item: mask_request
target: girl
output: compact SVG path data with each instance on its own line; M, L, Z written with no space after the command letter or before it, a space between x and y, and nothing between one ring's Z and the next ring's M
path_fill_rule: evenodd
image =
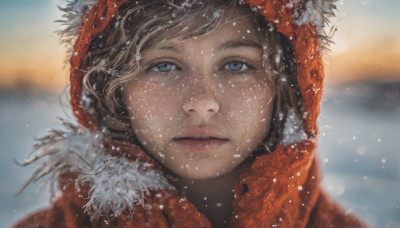
M71 106L80 126L66 125L68 132L55 131L41 140L35 156L22 165L37 163L37 167L25 186L40 179L49 181L52 187L57 183L60 191L55 192L51 207L35 213L20 221L15 227L27 227L34 225L41 227L273 227L363 227L356 218L347 215L320 190L320 176L315 155L315 145L318 132L316 125L322 91L323 72L320 52L328 41L322 30L334 10L333 0L317 1L287 0L243 1L214 0L202 1L144 0L90 0L71 2L64 8L67 28L61 33L65 41L72 43L71 62Z

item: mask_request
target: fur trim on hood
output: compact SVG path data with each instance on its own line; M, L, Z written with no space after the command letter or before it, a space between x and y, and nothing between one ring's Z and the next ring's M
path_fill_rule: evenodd
M58 7L64 13L61 20L57 20L56 22L60 22L65 28L57 33L60 35L62 41L72 48L78 33L78 31L82 25L84 18L93 6L98 3L98 0L71 0L73 1L68 1L65 7ZM72 51L72 49L69 50Z
M78 188L78 194L84 195L88 193L88 202L84 207L86 212L95 220L102 214L109 214L114 217L121 215L124 210L129 209L133 214L135 206L139 204L143 205L145 197L150 194L150 191L163 190L174 190L160 170L155 169L151 169L154 165L150 163L139 161L130 161L125 157L111 156L103 145L104 139L103 134L94 132L82 127L76 127L70 124L64 123L67 128L67 132L51 130L49 135L40 139L40 143L35 146L35 152L33 156L20 165L24 166L32 164L36 164L36 168L27 182L22 186L17 195L26 188L29 184L34 183L40 180L45 183L49 183L52 196L55 199L57 188L57 183L67 173L77 174L76 180L72 180ZM122 150L118 145L110 149L117 151Z

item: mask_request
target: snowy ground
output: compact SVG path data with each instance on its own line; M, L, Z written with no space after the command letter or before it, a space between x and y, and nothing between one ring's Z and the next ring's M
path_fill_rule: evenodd
M375 227L400 227L400 145L400 83L396 84L356 84L335 88L330 88L322 104L320 119L321 138L319 148L321 161L324 171L324 186L343 206L349 213L353 212L366 220ZM38 92L33 94L28 91L18 92L13 91L5 92L0 92L0 199L0 227L6 227L10 225L22 216L35 209L47 205L49 201L47 190L38 185L31 186L17 198L12 197L17 189L28 177L31 169L20 168L12 163L13 158L22 161L33 145L35 136L43 136L46 132L46 127L59 127L56 116L65 117L57 97Z
M321 135L319 151L324 170L324 184L334 197L338 199L345 208L355 212L376 227L400 227L400 104L400 83L394 84L356 84L344 86L340 88L332 88L322 103L321 113L319 120Z

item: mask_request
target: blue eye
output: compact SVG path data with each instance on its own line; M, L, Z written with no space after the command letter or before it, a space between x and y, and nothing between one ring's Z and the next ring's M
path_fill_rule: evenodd
M227 70L235 72L241 72L246 71L250 69L249 65L241 61L231 61L224 66L224 70Z
M150 69L152 71L165 73L177 70L177 66L175 64L167 62L161 62L163 63L159 63L154 66Z

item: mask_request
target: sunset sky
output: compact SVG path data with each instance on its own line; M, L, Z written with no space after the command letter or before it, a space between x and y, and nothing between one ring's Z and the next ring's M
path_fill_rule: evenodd
M337 84L354 81L365 80L400 80L400 12L400 0L344 0L337 3L339 10L334 22L338 30L334 36L335 44L325 58L327 82L331 84ZM53 21L60 19L61 15L56 6L65 4L60 0L0 0L0 89L6 87L20 87L33 85L51 91L61 91L66 84L68 66L65 65L66 49L59 44L58 35L53 32L61 28L60 24Z

